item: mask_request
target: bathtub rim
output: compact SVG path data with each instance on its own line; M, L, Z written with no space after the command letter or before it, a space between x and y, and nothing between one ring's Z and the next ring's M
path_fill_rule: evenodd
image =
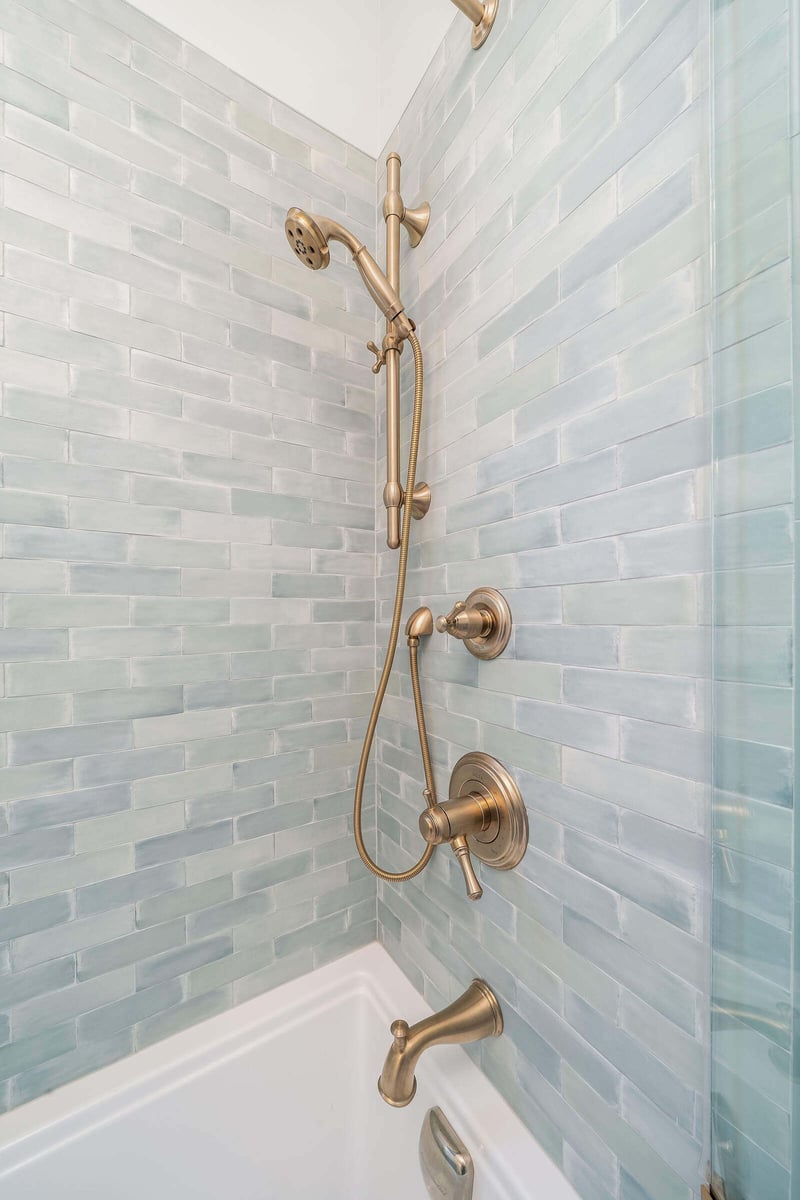
M375 942L220 1013L18 1107L0 1117L0 1180L62 1144L79 1138L83 1132L109 1124L165 1092L320 1014L342 1000L365 998L386 1026L400 1014L412 1023L433 1011L381 945ZM418 1072L472 1151L479 1149L484 1166L500 1187L499 1200L515 1200L529 1194L531 1178L547 1200L578 1200L569 1182L487 1078L459 1046L443 1046L421 1063ZM376 1082L382 1063L375 1063ZM425 1112L420 1105L420 1127Z

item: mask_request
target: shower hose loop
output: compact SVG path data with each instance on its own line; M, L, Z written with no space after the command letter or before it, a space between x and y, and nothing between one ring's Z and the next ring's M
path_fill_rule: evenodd
M394 607L386 654L367 726L357 774L354 803L354 833L357 849L363 863L373 874L387 882L405 882L415 877L427 866L435 847L427 844L421 857L413 867L401 872L388 872L377 865L368 852L364 841L362 825L363 795L368 764L380 713L392 670L398 640L406 582L412 512L410 500L414 493L423 407L423 360L419 339L412 333L408 338L414 354L415 380L413 412L406 486ZM436 804L436 794L421 695L418 666L418 645L409 646L412 685L426 784L425 798L429 808Z

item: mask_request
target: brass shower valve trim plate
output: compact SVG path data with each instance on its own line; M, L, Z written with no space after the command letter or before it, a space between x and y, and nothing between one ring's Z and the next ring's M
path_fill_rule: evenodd
M490 822L483 830L467 835L468 848L485 864L499 870L513 870L522 859L527 849L529 833L527 813L522 796L515 781L508 771L498 760L483 752L472 752L463 756L454 767L450 782L450 797L457 799L474 796L483 808L487 799L497 812L497 822Z

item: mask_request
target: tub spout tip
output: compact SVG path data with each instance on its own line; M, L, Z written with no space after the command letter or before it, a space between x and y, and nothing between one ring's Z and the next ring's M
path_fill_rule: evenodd
M379 1077L377 1086L380 1095L384 1102L393 1107L399 1108L408 1106L414 1098L417 1090L417 1082L414 1076L410 1095L406 1098L398 1098L388 1095L384 1090L382 1084L382 1077Z

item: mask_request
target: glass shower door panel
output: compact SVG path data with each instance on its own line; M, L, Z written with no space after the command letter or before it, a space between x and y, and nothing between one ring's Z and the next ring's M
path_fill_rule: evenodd
M713 0L712 75L714 226L713 369L714 373L713 596L713 696L714 733L711 1057L712 1121L712 1172L724 1185L725 1200L789 1200L792 1195L792 1064L794 857L794 618L795 564L794 457L796 340L794 336L792 174L797 17L786 0Z

